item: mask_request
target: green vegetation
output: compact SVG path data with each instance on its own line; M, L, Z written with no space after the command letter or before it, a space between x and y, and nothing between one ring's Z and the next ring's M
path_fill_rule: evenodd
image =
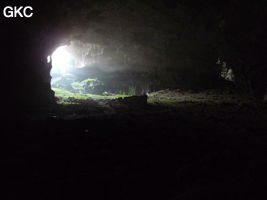
M88 99L95 100L111 99L122 98L128 97L131 95L123 94L112 94L108 96L92 94L86 94L74 93L64 89L57 88L53 88L51 89L55 92L55 96L60 100L58 102L62 104L67 104L72 100L90 100Z
M77 93L73 93L67 90L58 88L53 88L51 89L55 92L55 96L61 99L75 98L78 99L86 99L89 98L85 95L82 95Z
M128 95L132 96L136 95L136 88L132 86L133 87L130 87L128 91Z
M76 93L86 94L89 93L94 93L95 89L98 87L103 85L98 79L92 78L88 78L84 80L83 81L79 82L76 81L71 83L71 86L75 92Z

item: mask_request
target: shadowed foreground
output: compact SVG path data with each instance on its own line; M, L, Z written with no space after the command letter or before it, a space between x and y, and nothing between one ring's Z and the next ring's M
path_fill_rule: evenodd
M45 119L9 121L4 128L1 138L1 149L5 155L1 157L1 178L4 183L3 191L8 194L8 199L19 199L25 196L30 199L183 199L258 199L266 195L267 131L266 118L266 106L257 107L246 105L191 103L183 103L174 107L150 106L132 109L125 108L116 113L93 115L70 120L52 116ZM75 105L71 105L74 113L80 110Z

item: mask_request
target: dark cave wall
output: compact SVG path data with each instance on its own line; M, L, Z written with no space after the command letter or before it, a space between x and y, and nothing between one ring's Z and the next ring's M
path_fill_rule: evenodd
M16 107L25 106L36 106L47 105L53 102L53 94L50 88L50 69L48 65L45 61L45 57L39 55L43 52L37 51L36 43L32 42L28 37L21 39L21 37L15 37L18 35L10 35L6 36L9 38L7 44L8 51L4 54L2 61L4 67L3 84L7 93L6 97L8 97L8 102L14 104L12 105ZM23 34L22 32L16 31L15 34Z
M86 27L84 33L79 36L86 41L92 39L110 45L110 55L113 59L114 64L124 69L134 69L138 71L144 71L153 74L154 80L163 87L175 88L216 88L223 84L220 78L220 67L215 63L219 57L226 62L234 70L236 78L235 87L239 93L262 98L266 85L266 43L266 2L262 0L256 2L251 0L228 0L221 2L208 0L199 2L191 0L165 1L124 1L114 0L99 5L98 7L86 10L86 17L81 17L80 21Z
M241 2L236 0L228 4L228 7L224 7L224 18L225 22L224 31L224 35L227 46L224 54L226 59L232 66L236 76L236 85L242 93L253 96L257 98L263 98L267 88L267 61L266 56L267 42L266 37L267 27L266 23L267 11L267 5L265 1L261 0L256 2L250 1Z
M25 19L18 20L14 19L7 20L5 19L2 24L1 29L1 58L2 74L1 78L3 93L5 97L1 99L3 104L9 106L7 110L9 113L22 111L28 108L35 107L46 107L55 103L54 94L50 87L50 67L46 61L46 57L53 48L50 41L46 38L49 38L49 33L45 33L46 37L42 38L42 34L38 29L34 30L35 25L39 22Z
M58 23L61 18L57 18L55 14L59 7L55 7L47 2L36 1L33 3L30 1L24 1L25 5L32 5L34 9L34 16L28 19L24 18L1 18L1 30L0 34L1 40L1 59L2 73L1 80L2 90L5 97L1 99L3 105L7 105L6 113L14 113L33 108L46 108L55 104L54 92L51 89L50 82L51 78L50 74L51 66L47 62L47 56L51 54L56 47L66 43L68 35L68 31L64 27L64 23ZM4 2L1 2L1 9L5 6ZM14 2L14 5L21 5ZM46 9L50 8L50 12Z

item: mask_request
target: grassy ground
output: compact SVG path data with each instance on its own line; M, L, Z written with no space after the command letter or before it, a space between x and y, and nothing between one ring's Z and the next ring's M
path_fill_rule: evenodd
M55 95L58 99L59 97L59 103L63 103L63 104L68 102L71 103L71 99L84 100L91 99L95 100L112 99L128 97L130 95L122 94L114 94L106 96L102 95L90 94L84 94L74 93L67 90L56 88L52 88L52 89L55 93Z

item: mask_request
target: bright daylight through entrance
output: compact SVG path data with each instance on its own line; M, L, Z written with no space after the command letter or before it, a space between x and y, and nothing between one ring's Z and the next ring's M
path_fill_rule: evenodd
M51 86L54 91L55 95L59 101L57 102L65 102L72 103L77 100L96 99L113 99L115 98L131 96L128 92L120 91L115 91L111 89L109 84L105 84L103 79L107 82L104 76L105 72L101 71L101 64L102 58L104 51L104 47L99 45L91 44L84 44L78 41L73 41L68 45L60 46L51 54L53 55L47 57L47 62L52 62L51 77L52 75Z

